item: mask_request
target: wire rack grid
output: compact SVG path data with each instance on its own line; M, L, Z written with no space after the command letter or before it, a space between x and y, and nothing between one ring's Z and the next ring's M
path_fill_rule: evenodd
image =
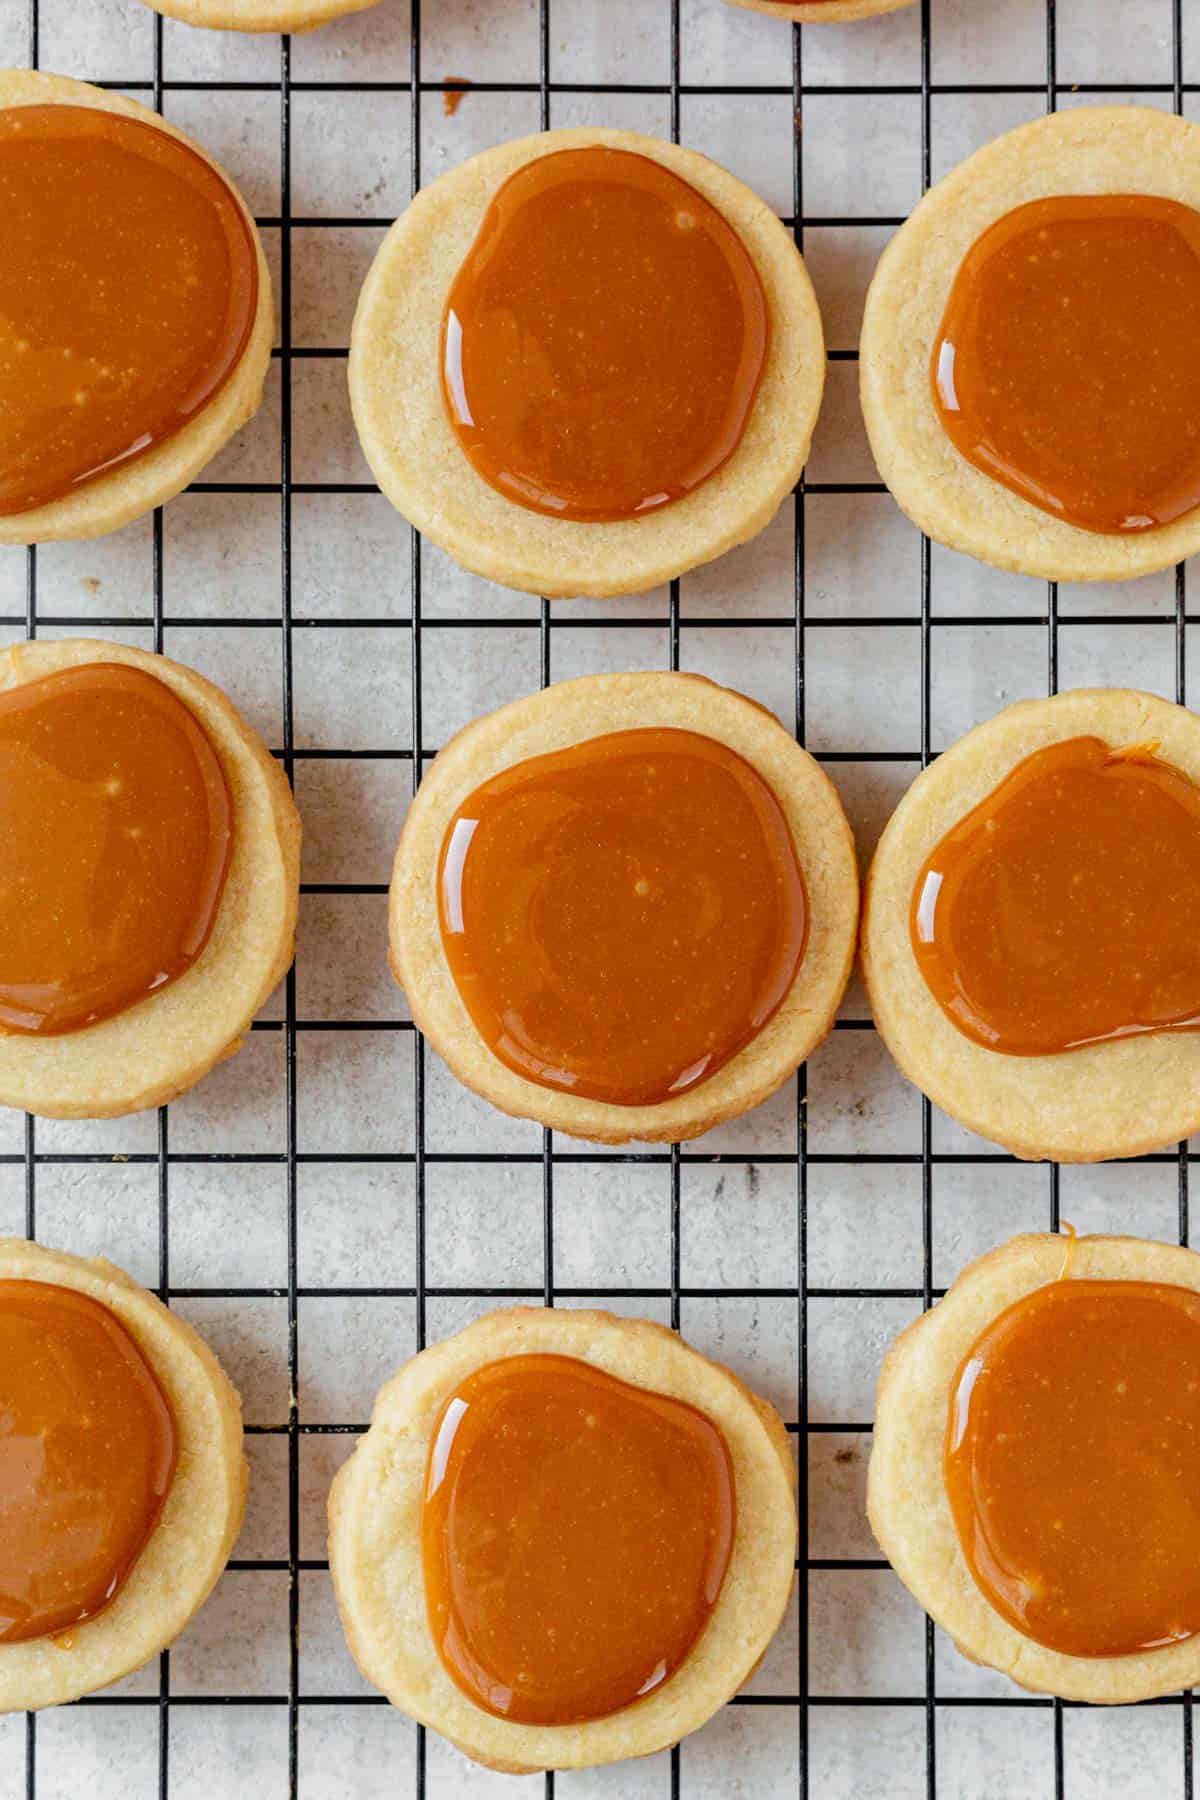
M866 1341L872 1364L885 1335L942 1292L943 1263L963 1248L955 1236L941 1240L935 1199L980 1204L1012 1168L1011 1160L940 1122L928 1104L860 1132L852 1120L840 1138L810 1127L810 1101L854 1113L854 1091L831 1103L826 1066L835 1079L868 1081L878 1061L864 1007L852 999L826 1057L804 1072L757 1133L754 1121L723 1145L611 1154L542 1134L540 1145L486 1134L446 1149L436 1113L449 1104L439 1065L392 1003L358 1018L350 1008L311 1011L300 1003L305 957L319 958L329 945L305 935L281 1005L256 1022L255 1033L281 1049L282 1145L270 1149L226 1141L220 1111L173 1133L179 1105L158 1114L153 1140L62 1135L26 1119L21 1143L0 1151L0 1174L21 1183L18 1229L49 1230L40 1201L53 1191L55 1239L82 1248L94 1183L138 1181L156 1225L149 1278L163 1298L216 1327L217 1348L236 1364L239 1311L267 1302L283 1311L284 1405L248 1426L251 1446L273 1456L265 1497L276 1513L271 1554L236 1554L224 1583L269 1581L286 1613L281 1652L264 1679L252 1653L203 1679L172 1682L182 1647L163 1653L155 1671L58 1715L29 1718L0 1738L1 1800L41 1793L235 1794L255 1782L264 1794L325 1797L353 1780L363 1794L411 1792L418 1797L514 1790L509 1778L486 1778L389 1712L351 1679L331 1685L304 1652L328 1580L320 1543L305 1528L310 1489L362 1429L365 1406L355 1416L308 1416L302 1338L311 1303L343 1303L374 1330L372 1302L398 1302L404 1323L383 1346L383 1368L474 1312L516 1300L570 1304L581 1300L654 1311L694 1337L703 1304L745 1302L732 1316L757 1332L760 1307L775 1304L789 1341L777 1384L800 1454L801 1516L819 1519L800 1559L798 1619L765 1684L753 1684L727 1711L735 1723L699 1751L692 1744L606 1779L549 1774L521 1785L569 1796L981 1796L1193 1793L1193 1708L1190 1694L1137 1710L1154 1728L1153 1754L1110 1787L1103 1773L1107 1747L1072 1758L1070 1719L1082 1709L986 1684L977 1689L946 1676L945 1648L859 1534L847 1533L856 1554L814 1555L829 1546L828 1508L859 1508L868 1406L839 1407L828 1396L828 1308L844 1306L851 1334L875 1307ZM938 646L955 637L994 646L1006 636L1038 651L1039 675L1026 656L1023 692L1057 690L1063 645L1117 625L1152 635L1157 671L1146 683L1185 701L1188 627L1184 569L1148 611L1137 598L1069 596L1021 583L995 608L978 603L958 563L947 573L926 539L887 590L900 596L854 616L854 632L839 638L845 620L811 599L813 508L883 495L875 479L810 479L797 490L785 547L790 604L741 613L681 604L681 589L612 608L556 608L478 590L456 617L428 599L431 574L440 566L415 533L408 534L405 568L378 572L407 589L409 611L296 609L305 556L312 550L298 508L309 498L347 507L374 487L362 480L297 479L305 439L318 418L307 404L298 417L298 377L307 362L341 365L346 345L299 341L295 326L297 239L315 228L342 233L382 227L390 221L363 209L315 214L295 206L299 97L407 99L407 152L413 193L436 169L422 117L470 68L430 78L423 68L422 5L428 17L438 0L412 0L404 79L330 79L297 74L296 43L277 39L277 67L252 79L173 78L165 67L164 33L181 31L153 15L151 72L106 70L101 84L138 94L160 110L177 97L196 107L217 92L278 100L278 209L258 219L277 244L280 327L277 471L267 480L204 480L193 495L263 496L278 513L278 615L229 607L183 614L160 510L149 537L148 612L39 605L39 562L35 549L23 554L24 609L0 613L0 628L12 636L71 631L141 633L160 651L184 622L196 642L208 631L235 643L235 662L269 640L279 648L279 732L275 749L305 801L305 765L324 764L335 787L359 766L408 767L412 789L434 748L426 673L441 641L534 640L541 683L619 657L618 666L648 665L664 643L670 668L705 666L697 645L717 620L755 659L776 662L784 633L794 653L786 659L787 710L798 737L809 738L815 696L824 718L831 663L821 638L839 645L839 693L858 678L891 627L900 633L916 698L915 732L881 745L867 733L838 735L823 727L815 746L836 780L883 774L890 799L951 735L934 717ZM645 100L662 106L661 129L690 142L703 111L742 101L787 108L792 118L790 224L801 247L819 236L826 267L839 231L873 232L880 239L903 221L899 210L805 210L823 102L856 101L881 110L900 102L919 135L919 190L935 176L934 105L950 96L966 103L978 139L990 136L988 107L1011 101L1019 116L1056 106L1065 92L1059 76L1057 9L1077 13L1082 0L1027 0L1044 21L1043 75L1023 80L934 80L936 32L963 29L962 0L919 0L907 25L857 27L860 61L834 73L818 56L817 79L805 79L822 32L736 16L748 31L771 33L780 79L744 83L684 80L683 32L720 0L653 0L667 18L666 79L644 82L552 79L558 52L553 0L536 0L536 80L476 80L472 95L526 96L544 129L575 102L604 107ZM396 1209L410 1235L411 1279L337 1282L301 1234L310 1228L302 1186L332 1165L411 1179L411 1211ZM297 666L309 634L342 625L407 682L406 744L394 734L314 743L298 728ZM654 1281L562 1280L564 1185L591 1171L604 1184L652 1170L666 1203L653 1212L662 1229L660 1274ZM254 1173L263 1168L284 1183L282 1265L287 1279L248 1286L226 1277L179 1281L176 1243L190 1232L188 1207L206 1170L247 1183L247 1215L254 1206ZM536 1183L539 1280L455 1282L429 1278L431 1195L445 1177L492 1184L494 1267L504 1268L507 1179ZM412 1046L403 1066L410 1140L401 1147L308 1147L300 1114L323 1084L355 1083L358 1064L337 1061L374 1033ZM717 1167L736 1172L751 1197L767 1176L783 1200L786 1227L750 1280L719 1279L728 1266L710 1257L703 1272L719 1278L686 1282L690 1181ZM1128 91L1183 113L1198 84L1184 82L1184 0L1139 0L1135 26L1153 13L1167 79L1070 82L1069 102ZM876 1267L864 1241L875 1210L854 1221L855 1182L873 1206L899 1183L915 1211L910 1279L854 1279ZM1189 1151L1145 1159L1124 1182L1172 1183L1171 1223L1182 1242L1189 1233ZM865 34L890 29L908 33L915 72L902 81L880 79ZM304 880L305 905L368 901L379 918L384 881ZM1058 1225L1064 1178L1056 1168L1032 1172L1026 1222ZM864 1236L841 1263L826 1250L832 1185L850 1196L847 1215ZM3 0L25 13L25 54L38 67L44 50L43 21L56 0ZM734 1198L709 1224L733 1239L752 1231ZM74 1236L57 1229L62 1178L73 1172ZM362 16L394 44L397 0ZM317 1079L305 1072L307 1047L317 1039L332 1043ZM857 353L847 343L831 350L831 376ZM1017 1748L1018 1720L1035 1720L1037 1734ZM324 1733L322 1718L342 1718L347 1736ZM89 79L91 71L57 55L57 67ZM585 1204L604 1204L604 1187L585 1190ZM778 708L784 691L777 667L770 697ZM221 578L240 592L236 561ZM219 1615L237 1638L237 1609ZM122 1262L123 1242L104 1243Z

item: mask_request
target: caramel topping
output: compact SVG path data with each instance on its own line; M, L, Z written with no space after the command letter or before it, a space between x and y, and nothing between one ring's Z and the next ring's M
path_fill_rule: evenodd
M563 1725L613 1714L668 1682L687 1657L717 1603L733 1545L737 1513L732 1463L722 1433L703 1413L677 1400L631 1386L580 1360L530 1354L487 1365L468 1376L444 1405L431 1440L422 1523L425 1592L430 1629L448 1674L476 1705L516 1722Z
M706 198L658 162L636 154L596 146L537 157L499 188L449 295L442 331L442 382L446 407L460 443L479 473L504 496L538 512L575 520L626 520L668 504L695 489L725 463L742 439L764 367L769 336L767 304L757 268L738 235Z
M220 761L199 721L162 681L126 664L88 663L0 692L0 961L0 1030L47 1035L66 1033L118 1013L182 974L203 951L218 912L231 852L233 808Z
M0 1645L60 1633L97 1613L114 1598L153 1532L174 1476L178 1438L171 1408L139 1347L111 1310L78 1291L36 1281L4 1280L0 1282Z
M1064 1654L1094 1657L1135 1653L1187 1638L1200 1629L1200 1558L1196 1557L1200 1484L1200 1295L1177 1286L1126 1281L1070 1280L1044 1285L1009 1307L979 1337L961 1365L951 1400L945 1451L945 1480L958 1537L974 1579L989 1602L1025 1636Z
M912 947L929 988L953 1024L976 1043L1006 1054L1041 1055L1155 1031L1193 1029L1200 1023L1200 947L1194 925L1200 906L1200 788L1144 745L1117 752L1091 736L1050 744L1017 765L992 793L949 831L930 855L914 888L910 918Z
M0 515L16 514L59 499L99 475L128 464L176 434L218 394L243 354L257 310L258 270L254 237L236 198L218 171L180 140L141 120L87 107L41 104L0 110L0 211L4 224L0 277Z
M443 94L443 112L446 117L453 117L457 112L467 91L474 85L468 78L450 75L444 78L447 85Z
M978 239L961 264L932 353L934 401L947 434L969 462L1046 512L1092 532L1140 532L1175 520L1200 503L1200 362L1194 350L1200 334L1200 213L1174 201L1142 195L1060 196L1028 203L1001 218Z
M619 1105L654 1104L685 1092L713 1075L755 1036L778 1009L798 973L807 940L805 887L785 816L772 790L749 763L714 739L676 729L647 729L609 734L512 766L481 786L458 808L443 842L438 883L442 942L460 994L481 1036L502 1063L538 1084Z

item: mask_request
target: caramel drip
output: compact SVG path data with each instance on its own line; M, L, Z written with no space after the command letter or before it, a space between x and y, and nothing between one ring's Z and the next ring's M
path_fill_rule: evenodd
M1200 1295L1186 1288L1130 1281L1058 1280L1031 1292L998 1316L971 1346L952 1389L945 1449L945 1480L959 1541L974 1579L989 1603L1022 1634L1066 1655L1091 1657L1135 1654L1190 1637L1200 1628L1200 1565L1196 1495L1200 1492Z
M478 1706L515 1722L567 1725L616 1713L669 1681L688 1657L718 1601L737 1525L735 1487L730 1454L718 1426L689 1404L621 1382L586 1362L550 1355L527 1355L487 1365L471 1374L446 1401L432 1435L422 1525L425 1590L430 1629L448 1674Z
M1051 744L1024 760L935 846L915 884L909 921L913 950L927 984L951 1022L973 1041L1003 1054L1042 1055L1149 1032L1194 1029L1200 1021L1200 945L1193 926L1200 903L1200 788L1145 743L1115 751L1097 738L1082 737Z
M164 682L128 664L85 663L0 692L0 834L5 856L0 873L0 1031L50 1035L71 1032L120 1012L186 973L205 947L217 917L232 851L232 800L218 755L198 719Z
M798 975L807 942L805 887L785 816L772 790L748 762L715 740L685 731L650 728L606 735L510 767L471 794L456 811L443 842L438 882L442 940L457 987L481 1036L501 1062L538 1084L619 1105L653 1104L681 1094L715 1074L770 1021Z
M511 501L558 518L591 521L631 519L678 500L704 482L732 456L746 428L764 368L769 338L768 309L757 267L736 232L704 196L657 160L595 145L536 158L517 171L496 193L449 294L442 335L442 382L447 412L466 454L484 479Z
M975 242L958 271L934 348L931 369L934 398L944 429L962 454L979 469L1049 514L1089 531L1115 534L1147 531L1178 519L1200 503L1200 323L1200 213L1177 202L1149 195L1058 196L1028 203L1003 216Z
M178 1439L172 1409L142 1351L113 1311L77 1290L35 1281L0 1281L0 1646L54 1635L58 1644L70 1643L68 1629L97 1614L115 1598L155 1529L174 1475Z
M37 104L0 110L0 203L4 252L0 260L0 515L18 514L64 498L102 474L126 467L175 436L219 394L244 354L258 306L258 266L254 232L220 172L181 140L145 121L91 107Z

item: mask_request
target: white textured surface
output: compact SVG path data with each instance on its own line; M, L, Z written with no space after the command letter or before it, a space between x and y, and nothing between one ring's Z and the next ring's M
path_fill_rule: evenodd
M161 1747L174 1800L283 1800L289 1757L288 1100L282 993L243 1055L170 1110L163 1271L157 1119L38 1125L33 1197L39 1234L80 1251L105 1250L150 1284L165 1274L179 1307L213 1341L245 1395L254 1478L239 1562L169 1658L170 1731L160 1740L159 1669L128 1679L106 1704L41 1717L36 1726L37 1796L157 1797ZM874 1381L886 1341L920 1309L924 1266L921 1106L869 1030L848 1029L821 1051L807 1075L807 1271L809 1556L806 1664L797 1605L748 1692L681 1749L682 1800L792 1800L801 1768L800 1669L808 1667L810 1792L822 1800L906 1800L927 1795L924 1623L888 1569L832 1565L878 1561L862 1510ZM300 1425L362 1424L375 1386L417 1343L417 1189L413 1038L384 966L384 906L378 893L306 893L295 986L297 1400ZM921 541L884 494L813 492L802 505L806 617L799 646L793 618L797 511L790 503L757 542L681 583L679 664L740 686L794 722L797 649L804 657L806 739L830 764L866 850L919 765L922 746ZM412 750L412 555L407 527L376 494L298 493L290 506L292 724L308 883L338 888L384 884L411 785ZM295 482L365 482L344 395L344 347L360 277L411 181L411 96L337 84L408 82L411 43L405 0L381 5L293 44L291 124L291 343L290 402ZM834 352L852 352L872 265L923 179L920 5L875 22L804 31L801 150L805 243ZM801 1398L796 1084L755 1114L690 1147L680 1172L680 1323L695 1343L730 1362L797 1422ZM218 153L263 215L269 253L281 267L280 42L161 25L135 0L39 0L41 65L150 92L161 28L166 111ZM495 1301L436 1289L499 1288L539 1299L547 1269L541 1132L490 1112L427 1057L424 1089L426 1334L452 1332ZM277 492L188 493L162 516L164 648L221 681L277 747L284 743L281 501ZM724 160L789 216L794 208L793 35L783 23L711 0L680 0L680 68L685 89L773 87L769 94L683 92L682 139ZM552 1278L569 1305L601 1292L619 1310L670 1319L671 1167L555 1141ZM934 751L1011 699L1047 691L1046 590L932 549L929 746ZM417 1792L417 1732L366 1694L344 1650L323 1567L300 1568L297 1763L303 1800L400 1800ZM543 656L538 603L466 576L430 548L421 553L420 707L426 752L472 716L537 685ZM981 141L1044 109L1047 44L1042 0L931 0L929 163L935 179ZM417 134L424 177L540 122L538 0L422 0L421 76L518 84L525 92L469 91L452 119L424 92ZM621 94L555 91L550 120L670 132L671 0L549 0L551 81L658 89ZM936 1790L946 1800L1053 1800L1055 1715L937 1642ZM931 1182L931 1274L936 1287L996 1240L1050 1219L1050 1174L990 1158L988 1147L935 1116ZM1060 590L1059 681L1133 681L1175 696L1175 583L1168 574L1123 590ZM39 631L90 631L152 644L154 531L147 519L100 543L46 547L35 559ZM1057 78L1170 105L1172 0L1057 0ZM1067 1709L1062 1724L1064 1791L1074 1800L1183 1793L1182 1709L1171 1703L1117 1714ZM669 664L669 595L555 607L550 675ZM1179 1169L1169 1161L1062 1173L1061 1210L1081 1228L1177 1235ZM809 475L816 484L873 482L850 361L834 361ZM296 1554L321 1565L325 1490L353 1437L301 1430L296 1453ZM277 485L284 382L274 370L265 411L207 473L210 481ZM489 1775L430 1737L423 1766L430 1800L542 1794L543 1782ZM668 1758L557 1778L562 1800L669 1800L673 1773ZM0 642L22 635L28 580L24 553L0 551ZM26 1795L26 1725L0 1719L0 1800ZM0 64L28 60L30 0L0 0ZM0 1232L25 1228L25 1170L0 1161ZM1200 14L1185 0L1184 78L1200 81ZM0 1113L0 1157L21 1158L25 1122ZM865 1024L865 998L852 984L843 1018ZM949 93L971 83L1018 86L1018 93ZM1063 105L1111 97L1063 91Z

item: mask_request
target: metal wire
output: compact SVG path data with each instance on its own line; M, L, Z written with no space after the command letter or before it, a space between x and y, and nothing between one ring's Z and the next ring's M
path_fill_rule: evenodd
M810 1573L886 1570L883 1558L815 1558L807 1542L807 1438L870 1432L870 1421L810 1421L809 1300L936 1299L933 1250L937 1170L1011 1163L1000 1151L936 1152L931 1107L922 1102L919 1152L811 1151L804 1070L797 1083L796 1152L725 1153L724 1164L793 1168L798 1235L795 1279L776 1286L683 1285L681 1184L686 1167L711 1163L711 1155L677 1146L616 1154L559 1149L548 1131L536 1153L437 1152L426 1145L426 1046L415 1032L413 1066L414 1137L411 1152L301 1152L297 1132L297 1049L301 1034L317 1032L414 1032L407 1021L365 1022L298 1017L295 974L287 976L284 1017L257 1021L254 1031L283 1034L286 1144L280 1152L173 1151L168 1108L158 1115L156 1149L122 1159L157 1170L158 1288L161 1298L271 1298L277 1288L180 1286L171 1280L170 1175L175 1166L228 1163L282 1166L286 1180L288 1406L284 1420L247 1427L250 1436L287 1439L287 1559L234 1560L231 1569L288 1572L287 1693L172 1694L170 1651L161 1654L157 1694L136 1697L93 1695L79 1705L155 1707L159 1718L158 1794L170 1800L171 1713L182 1706L286 1707L288 1791L294 1797L305 1787L298 1727L304 1707L385 1705L380 1696L300 1693L301 1574L328 1568L324 1559L300 1556L300 1447L306 1437L358 1435L365 1422L318 1423L301 1419L298 1398L299 1301L312 1297L413 1299L416 1349L425 1346L429 1299L540 1300L612 1297L664 1302L676 1330L685 1300L739 1297L796 1301L798 1365L801 1517L804 1530L796 1691L785 1695L742 1695L732 1705L795 1711L802 1793L808 1799L810 1712L819 1707L921 1709L925 1720L927 1796L936 1800L938 1716L957 1707L1049 1710L1053 1717L1053 1786L1057 1800L1064 1795L1064 1703L1026 1694L962 1698L937 1693L935 1629L925 1621L923 1690L907 1696L812 1692L808 1619ZM165 80L162 19L154 15L152 79L101 81L98 85L144 95L160 111L169 92L277 93L280 105L280 211L257 222L280 233L281 431L277 481L198 481L196 493L279 496L281 538L281 616L174 619L164 587L162 514L152 518L152 611L148 617L39 615L37 550L27 552L25 611L0 620L34 638L43 622L86 629L149 627L157 651L169 626L280 634L283 742L275 750L291 780L304 759L408 761L413 791L434 748L423 743L423 641L436 632L530 630L531 620L497 613L461 619L426 618L422 610L422 541L411 533L411 609L409 618L294 615L292 525L295 496L373 494L371 483L302 483L293 480L292 369L305 359L346 357L347 347L312 349L292 344L292 233L336 226L353 230L389 225L390 217L292 217L293 95L330 92L408 95L412 193L422 184L421 105L454 83L422 78L420 0L411 0L410 80L325 82L293 80L290 39L281 38L278 81ZM796 119L791 227L801 248L809 226L899 226L901 217L819 215L806 212L800 122L807 96L919 96L922 191L931 184L931 103L939 96L1041 96L1051 111L1059 100L1055 0L1046 0L1046 80L1039 83L934 83L930 0L920 0L920 81L862 86L804 82L804 28L792 28L791 82L760 86L688 84L681 76L680 0L664 0L669 8L669 82L589 84L551 80L551 0L539 0L537 82L476 82L474 92L537 93L542 129L554 123L555 97L576 94L659 96L668 100L671 141L678 142L684 97L790 96ZM296 1185L301 1166L348 1162L414 1168L414 1283L347 1288L299 1283ZM294 742L293 633L315 624L367 631L408 627L411 645L411 742L408 748L304 748ZM429 1286L426 1273L427 1172L439 1164L539 1165L542 1178L542 1279L540 1285ZM669 1184L669 1284L612 1288L562 1286L555 1279L555 1170L577 1164L664 1166ZM922 1262L920 1286L822 1286L809 1283L809 1173L817 1167L872 1164L920 1169ZM1174 632L1176 699L1186 701L1186 631L1200 616L1188 613L1184 567L1176 571L1174 612L1164 618L1110 610L1060 615L1056 586L1048 584L1045 613L940 615L933 609L931 544L922 538L917 606L855 624L917 627L920 647L920 741L897 749L822 751L823 763L928 763L934 754L931 698L933 633L978 626L1045 628L1047 691L1057 691L1061 634L1127 623ZM844 624L836 617L811 617L805 604L806 497L884 492L879 482L801 482L795 496L793 608L789 613L730 621L738 630L791 629L795 644L794 729L801 743L806 735L806 647L810 634ZM41 1152L31 1116L20 1153L0 1154L0 1163L23 1167L26 1235L36 1237L39 1168L111 1163L106 1152ZM1172 0L1172 80L1071 84L1070 92L1101 95L1129 89L1166 98L1178 114L1200 86L1183 80L1183 0ZM1177 1167L1179 1240L1189 1242L1189 1176L1194 1153L1185 1145L1138 1161ZM1194 1800L1193 1697L1189 1694L1148 1703L1181 1709L1184 1800ZM714 621L682 613L679 582L672 582L666 622L669 667L679 668L682 630ZM543 599L536 622L541 684L551 683L556 619ZM38 1793L38 1721L25 1719L26 1800ZM381 895L382 883L304 883L305 895ZM677 1746L669 1758L672 1800L686 1793L685 1762ZM29 66L39 66L39 0L29 0ZM663 617L621 613L620 628L662 633ZM426 1794L426 1739L417 1727L414 1794ZM1049 1224L1059 1226L1059 1171L1048 1170ZM607 628L607 620L558 615L574 631ZM841 1032L871 1031L869 1020L840 1020ZM858 352L839 350L830 361L856 361Z

